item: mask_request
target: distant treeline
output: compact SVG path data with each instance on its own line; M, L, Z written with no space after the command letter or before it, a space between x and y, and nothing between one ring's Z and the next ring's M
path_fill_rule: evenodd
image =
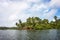
M0 30L4 30L11 29L17 29L17 27L0 27Z
M16 23L17 28L21 30L33 30L31 29L35 30L39 30L52 29L60 29L60 19L57 18L57 16L54 16L54 20L56 21L50 21L50 23L48 19L43 19L43 20L38 17L30 17L26 19L26 22L22 22L20 19L19 22Z

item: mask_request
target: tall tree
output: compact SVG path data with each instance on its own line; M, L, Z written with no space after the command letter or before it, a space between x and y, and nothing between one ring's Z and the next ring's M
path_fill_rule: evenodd
M55 21L57 21L57 16L54 16Z
M19 19L19 23L22 23L21 19L20 21Z
M44 19L42 22L44 23L42 24L47 24L49 22L48 19Z
M22 23L22 21L20 19L18 24L17 22L16 25L18 28L18 29L22 29L23 28Z
M54 16L55 22L55 27L57 30L57 16Z
M35 17L35 22L41 23L41 19L39 17Z

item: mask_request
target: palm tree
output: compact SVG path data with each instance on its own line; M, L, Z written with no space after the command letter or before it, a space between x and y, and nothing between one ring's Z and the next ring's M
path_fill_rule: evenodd
M18 25L18 23L15 24Z
M23 21L19 20L19 23L22 24L22 22Z
M57 21L57 16L54 16L55 21Z
M22 21L20 19L18 24L17 22L16 25L18 29L22 29L23 28L22 23Z
M55 28L57 28L57 16L54 16L55 22Z

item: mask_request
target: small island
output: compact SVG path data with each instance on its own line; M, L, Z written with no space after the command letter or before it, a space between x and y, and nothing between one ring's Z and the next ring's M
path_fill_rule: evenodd
M18 30L40 30L53 29L60 29L60 18L59 20L57 16L54 16L54 20L56 21L50 21L47 19L43 19L43 20L38 17L30 17L26 19L26 22L22 22L22 20L18 20L20 21L16 23L16 26L18 27L0 27L1 30L7 29L11 29L15 30L13 29Z

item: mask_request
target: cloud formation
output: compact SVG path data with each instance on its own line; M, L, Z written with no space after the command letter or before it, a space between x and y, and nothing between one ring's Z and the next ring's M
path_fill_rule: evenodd
M20 19L23 21L25 21L28 17L37 16L43 19L46 18L50 20L52 20L50 19L54 17L53 16L57 13L58 9L59 7L60 9L60 1L58 0L0 0L0 25L3 26L14 26L16 22Z

